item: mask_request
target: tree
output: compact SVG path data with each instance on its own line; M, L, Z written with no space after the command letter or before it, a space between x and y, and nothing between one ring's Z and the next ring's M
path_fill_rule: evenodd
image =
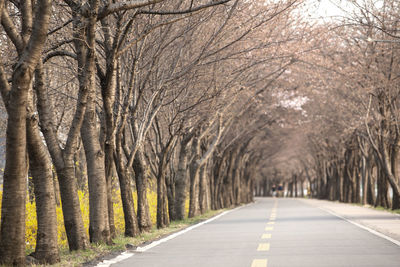
M25 262L25 211L27 166L26 149L27 140L26 135L26 111L28 100L29 89L30 90L35 68L40 60L41 53L45 43L47 34L51 11L51 1L41 0L36 3L35 8L35 14L32 14L32 5L31 1L25 1L20 7L22 12L20 19L22 27L20 34L16 31L8 13L8 6L4 6L4 1L0 1L1 21L4 29L7 35L13 43L18 54L18 59L12 73L11 88L8 89L5 70L2 66L0 70L2 79L1 89L3 100L8 108L6 155L6 164L4 176L2 207L2 216L0 238L0 255L1 263L8 264L23 265Z

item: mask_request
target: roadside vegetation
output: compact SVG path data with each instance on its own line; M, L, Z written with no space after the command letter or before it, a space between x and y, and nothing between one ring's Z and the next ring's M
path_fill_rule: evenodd
M273 185L283 184L287 196L302 197L306 195L310 197L348 203L356 203L395 210L400 209L400 155L399 151L400 137L400 89L399 84L400 62L400 38L398 27L400 8L399 1L389 0L378 1L370 0L357 0L339 1L329 1L337 12L334 17L326 17L316 23L306 45L312 52L303 54L293 66L287 88L293 88L285 94L284 105L298 110L287 117L281 136L275 143L282 142L282 149L271 158L263 170L264 176L256 182L256 190L259 195L270 195Z
M84 1L68 0L0 0L0 91L3 103L0 107L0 136L5 143L0 235L0 264L25 266L27 248L35 260L43 264L57 264L67 247L71 254L79 255L91 247L106 248L122 236L134 239L145 233L166 228L177 221L252 202L255 195L271 195L273 186L281 186L288 196L301 196L386 207L395 210L400 209L400 98L400 37L398 31L400 4L395 0L338 0L326 1L278 0L256 1L224 0L88 0ZM323 1L335 4L341 13L334 17L317 17L314 12Z
M128 237L124 236L124 220L121 201L115 198L114 208L115 210L116 235L113 239L113 244L92 244L87 249L74 252L69 251L64 227L62 223L63 220L61 208L57 206L58 236L58 242L60 245L60 262L53 265L43 265L35 263L35 260L32 258L31 266L61 266L81 266L86 263L100 261L106 257L114 257L124 251L131 250L138 246L143 245L203 221L222 213L226 209L216 210L210 210L203 214L190 218L187 217L189 205L187 200L185 211L186 215L183 220L173 221L168 227L159 229L154 226L149 231L143 232L135 237ZM37 222L35 215L35 202L27 202L26 208L29 215L26 220L26 254L28 255L33 252L36 246ZM88 210L88 199L84 192L79 191L79 195L81 206L81 210L85 224L85 228L88 232L89 217ZM156 216L156 193L148 191L149 201L149 208L152 220L155 226ZM120 192L114 192L117 197ZM0 190L0 201L2 195ZM135 195L132 197L135 199Z
M93 244L87 249L74 252L71 253L66 246L60 249L60 262L53 265L46 265L34 264L31 266L53 266L57 267L68 266L81 266L86 264L95 263L104 259L105 258L116 257L121 253L128 250L134 250L136 246L144 245L150 242L154 241L198 223L213 217L226 210L225 208L220 210L213 210L192 218L187 218L177 221L173 221L167 228L158 229L155 227L148 231L140 234L135 238L127 237L120 233L113 240L113 244L109 245L105 244Z
M55 264L61 260L60 249L68 248L72 255L78 255L92 246L106 247L121 235L135 238L156 228L161 230L188 217L195 218L210 211L232 207L253 201L253 189L261 164L270 154L265 148L271 128L278 127L279 117L287 112L272 104L272 91L283 87L281 78L296 61L297 55L303 53L304 32L308 25L298 28L301 19L295 11L304 4L299 0L257 1L221 0L217 1L159 0L111 1L107 0L19 1L0 0L0 92L3 100L1 125L5 139L5 166L3 176L0 240L0 263L8 265L26 265L26 250L32 251L31 257L42 264Z

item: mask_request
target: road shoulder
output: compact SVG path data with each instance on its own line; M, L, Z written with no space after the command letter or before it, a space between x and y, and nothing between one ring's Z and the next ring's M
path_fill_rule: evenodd
M371 208L345 203L335 202L325 200L309 199L297 199L304 203L327 211L333 214L360 225L373 230L390 238L400 242L400 216L396 214L391 213L387 211L375 210Z

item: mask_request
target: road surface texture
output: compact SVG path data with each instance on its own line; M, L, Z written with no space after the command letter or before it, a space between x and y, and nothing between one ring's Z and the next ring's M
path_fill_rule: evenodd
M336 267L340 266L381 267L387 266L400 267L400 246L347 221L318 206L318 202L309 202L302 200L290 199L258 198L256 203L245 206L228 213L215 220L194 229L156 246L143 252L136 252L128 258L111 266L148 267L158 266L163 267L265 267L282 266L293 267L297 266L318 267L329 266ZM373 220L375 215L378 221L389 221L394 228L400 224L399 217L394 215L386 217L378 215L367 214L365 220ZM363 215L359 213L357 219L363 220ZM335 213L340 213L338 208Z

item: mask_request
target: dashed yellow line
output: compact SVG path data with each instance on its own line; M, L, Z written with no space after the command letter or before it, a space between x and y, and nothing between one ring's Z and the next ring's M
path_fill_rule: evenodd
M277 200L274 204L273 208L271 211L270 219L265 228L265 231L273 231L273 225L275 224L275 220L277 215L277 204L278 206ZM252 262L251 267L267 267L267 259L254 259ZM257 251L269 251L270 249L270 243L260 243L258 246ZM266 233L262 234L261 239L271 239L272 235L271 233Z
M270 234L263 234L261 238L264 239L270 239L272 235Z
M251 267L267 267L267 259L254 259L252 263Z
M257 249L257 251L269 251L270 247L270 244L268 243L260 243Z

